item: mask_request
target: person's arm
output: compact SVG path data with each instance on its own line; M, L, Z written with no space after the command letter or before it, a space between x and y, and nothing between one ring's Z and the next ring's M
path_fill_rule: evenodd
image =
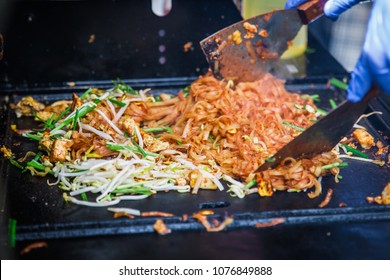
M351 79L347 91L349 101L355 102L360 101L373 84L380 86L384 93L390 93L390 0L375 0L369 21L366 36L361 55L351 75ZM339 15L354 5L363 0L329 0L324 7L324 14L335 21ZM294 8L307 0L289 0L286 4L286 8Z

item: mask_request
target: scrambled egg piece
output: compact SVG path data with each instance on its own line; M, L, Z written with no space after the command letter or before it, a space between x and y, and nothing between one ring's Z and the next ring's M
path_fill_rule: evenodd
M272 187L270 183L265 181L261 181L258 185L258 194L263 197L266 196L272 196L273 192L273 191Z
M154 152L158 152L169 148L169 143L167 142L165 142L155 138L152 136L148 134L144 134L143 136L143 140L145 145L148 149L149 151Z
M128 132L131 136L133 133L134 124L135 125L137 125L133 118L129 116L125 115L121 117L120 123L127 133Z
M375 145L374 139L366 130L362 129L356 129L353 133L354 138L355 138L364 149L369 149Z
M31 116L39 111L41 111L45 109L45 105L39 102L32 97L31 96L28 96L24 97L17 103L15 108L15 112L18 118L22 117L23 116Z
M201 185L200 183L199 189L217 190L217 186L208 178L203 177L202 180ZM190 186L193 188L195 185L199 175L197 172L192 172L190 175Z

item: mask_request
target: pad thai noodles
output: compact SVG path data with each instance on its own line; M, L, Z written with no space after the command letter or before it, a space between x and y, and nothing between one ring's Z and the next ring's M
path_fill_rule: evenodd
M31 152L26 155L26 168L34 175L44 176L48 174L54 175L47 183L57 185L65 191L64 196L66 200L79 204L91 206L110 206L125 200L144 199L160 191L197 192L201 189L224 190L227 186L227 191L240 198L256 193L261 196L270 196L276 191L309 191L308 196L312 199L321 193L321 176L331 172L337 178L342 163L336 150L329 151L313 158L298 160L287 158L277 168L257 173L257 168L267 161L281 148L317 120L319 115L311 96L287 92L282 82L268 74L259 81L235 84L231 81L219 81L209 74L205 74L176 95L165 94L151 95L148 89L137 91L122 83L118 83L110 90L90 89L80 96L73 94L72 100L62 100L46 106L30 97L24 97L14 108L18 116L33 116L42 126L22 134L37 142L40 152L36 153Z

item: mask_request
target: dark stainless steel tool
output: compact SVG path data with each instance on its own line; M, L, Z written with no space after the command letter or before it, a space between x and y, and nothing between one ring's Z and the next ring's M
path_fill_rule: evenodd
M309 158L327 151L333 149L342 138L353 126L366 109L369 101L380 94L379 89L372 87L361 102L353 103L349 101L345 101L339 106L306 130L286 145L272 157L272 162L266 162L258 168L257 172L262 171L276 167L284 159L288 157L292 157L296 159Z
M323 14L323 7L326 1L324 0L313 0L300 5L297 9L279 10L250 18L232 25L221 30L200 42L201 47L204 53L212 71L217 78L225 78L245 82L256 80L262 77L263 74L271 71L278 59L288 47L302 26L311 22Z

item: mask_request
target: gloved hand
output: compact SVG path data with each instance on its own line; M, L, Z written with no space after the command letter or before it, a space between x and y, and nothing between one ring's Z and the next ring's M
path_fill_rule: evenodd
M366 36L361 55L354 70L351 75L351 79L347 91L348 99L353 102L360 101L370 88L372 84L376 84L380 86L385 93L390 93L390 0L375 0L368 25ZM324 11L325 15L333 20L337 19L340 14L354 5L363 0L330 0L325 4ZM296 7L307 0L288 0L286 4L286 8Z

